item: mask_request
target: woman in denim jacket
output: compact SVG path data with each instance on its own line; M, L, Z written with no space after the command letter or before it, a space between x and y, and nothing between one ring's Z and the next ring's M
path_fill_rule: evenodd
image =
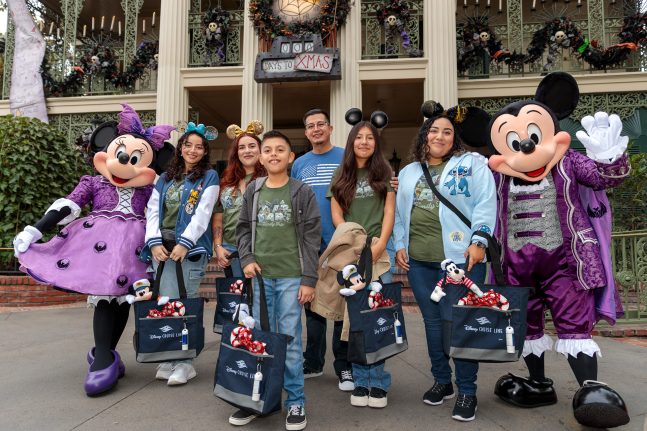
M213 246L211 222L213 209L219 192L219 179L217 174L211 167L209 160L209 145L205 135L205 125L194 125L190 122L187 130L179 139L175 153L167 171L160 176L147 206L146 246L142 254L144 258L153 258L153 268L156 272L160 262L166 262L160 282L160 295L178 299L179 295L176 274L176 265L181 265L187 297L197 297L200 282L205 273L205 267L212 254ZM171 363L160 363L155 378L168 381L168 385L177 385L185 383L197 375L191 360Z
M422 113L428 118L420 129L412 150L414 162L405 167L399 174L399 188L396 198L396 215L394 229L397 265L408 272L409 281L424 318L428 350L435 382L423 397L423 402L430 405L438 405L454 396L449 361L443 350L441 304L431 301L430 296L436 284L445 275L440 263L445 259L451 259L460 267L470 271L469 276L476 284L483 284L485 277L485 251L487 240L473 233L481 231L491 234L495 228L496 200L494 179L485 159L478 154L465 152L458 133L469 134L469 110L457 106L446 111L436 102L425 102ZM477 362L454 360L459 395L451 417L463 421L475 419ZM439 201L428 184L422 169L423 163L427 166L436 189L471 221L471 227L465 225L455 213ZM476 144L470 139L469 144Z

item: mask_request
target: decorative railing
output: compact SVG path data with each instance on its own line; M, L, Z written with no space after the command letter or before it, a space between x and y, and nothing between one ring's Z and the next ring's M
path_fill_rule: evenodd
M624 319L647 319L647 231L637 231L635 232L620 232L612 234L611 255L616 283L625 311Z
M461 50L471 51L472 46L467 46L462 37L461 29L470 19L482 22L496 38L502 48L518 55L517 61L508 61L505 55L496 57L499 61L492 60L496 53L491 50L479 50L477 45L478 55L471 59L466 70L461 71L459 66L459 79L478 79L494 77L507 77L536 76L551 71L564 71L577 74L607 73L616 71L629 72L647 71L647 50L643 38L635 50L618 60L610 60L611 55L603 60L597 59L586 62L582 53L596 46L601 50L623 42L617 37L624 23L624 17L633 13L626 8L630 2L606 2L602 0L589 0L583 4L579 2L534 2L518 0L507 0L500 4L504 5L503 13L498 13L495 7L486 9L481 6L486 2L480 1L481 9L476 0L460 0L458 6L460 11L465 2L468 6L464 13L458 15L457 49L459 53L459 64ZM578 40L576 47L569 44L576 39L563 34L558 35L559 28L552 28L548 35L540 56L534 60L528 54L534 36L548 27L547 21L565 16L570 24L581 33L582 38ZM531 10L531 4L536 4L537 10ZM600 62L597 68L590 63ZM551 42L556 49L548 49ZM560 43L555 45L556 36ZM483 31L483 26L476 32Z
M360 2L362 29L362 59L382 59L419 57L423 55L423 0L402 1L407 4L409 19L402 19L396 12L387 16L386 21L378 18L379 9L390 2L384 0L369 0Z
M46 42L46 97L133 93L155 91L157 82L157 49L159 16L155 13L143 18L140 13L144 4L144 0L120 0L116 15L94 17L83 23L79 19L85 0L61 0L60 13L41 5L34 15ZM2 99L8 99L15 40L15 31L11 17L8 13L1 93Z
M191 7L189 17L190 50L188 67L236 66L242 64L242 50L244 21L246 17L243 9L227 10L228 14L227 24L223 26L222 19L218 19L217 14L209 14L209 8L203 10L200 0L191 0Z

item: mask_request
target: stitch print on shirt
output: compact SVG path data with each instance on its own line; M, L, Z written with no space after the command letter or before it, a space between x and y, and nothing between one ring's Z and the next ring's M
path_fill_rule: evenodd
M259 202L258 219L258 224L261 226L277 227L278 226L285 226L292 223L292 211L289 205L283 200L278 201L276 200L271 202L267 201Z
M467 177L472 176L471 167L460 165L451 170L448 174L448 180L444 184L450 191L450 195L458 195L462 194L466 197L470 197L469 186L467 179Z

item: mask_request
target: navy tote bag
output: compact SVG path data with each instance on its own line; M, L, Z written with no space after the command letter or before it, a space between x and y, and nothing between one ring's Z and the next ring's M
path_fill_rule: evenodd
M278 333L270 332L267 304L264 285L261 277L257 276L260 292L260 317L261 329L252 328L252 339L266 343L266 354L255 354L242 347L233 347L230 340L231 333L237 325L233 323L224 323L219 354L215 372L214 385L214 395L219 398L236 407L260 415L266 415L281 409L281 399L285 367L287 345L291 337ZM259 394L255 400L254 393L255 377L258 373L262 374L258 390Z
M251 280L234 276L230 266L224 268L225 277L216 279L216 288L217 300L214 318L213 332L222 334L223 324L233 322L234 312L237 305L245 302L250 298L251 288ZM230 291L230 286L243 282L243 294L235 293ZM230 260L239 257L236 251L229 256Z

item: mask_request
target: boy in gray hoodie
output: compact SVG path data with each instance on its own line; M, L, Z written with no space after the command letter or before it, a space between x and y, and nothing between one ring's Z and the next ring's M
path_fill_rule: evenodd
M238 249L244 274L248 278L255 278L258 273L262 276L266 292L270 325L270 330L293 337L287 347L284 388L288 396L284 404L288 412L286 420L286 430L303 430L306 426L301 327L301 311L304 304L313 300L317 278L318 254L321 238L320 214L314 193L308 185L288 176L288 166L294 159L289 138L277 131L268 131L264 136L261 145L261 162L268 172L268 176L259 178L250 183L245 192L236 231ZM252 421L257 416L240 409L229 417L231 425L244 425ZM260 294L256 281L254 287L253 314L259 327L260 305Z

